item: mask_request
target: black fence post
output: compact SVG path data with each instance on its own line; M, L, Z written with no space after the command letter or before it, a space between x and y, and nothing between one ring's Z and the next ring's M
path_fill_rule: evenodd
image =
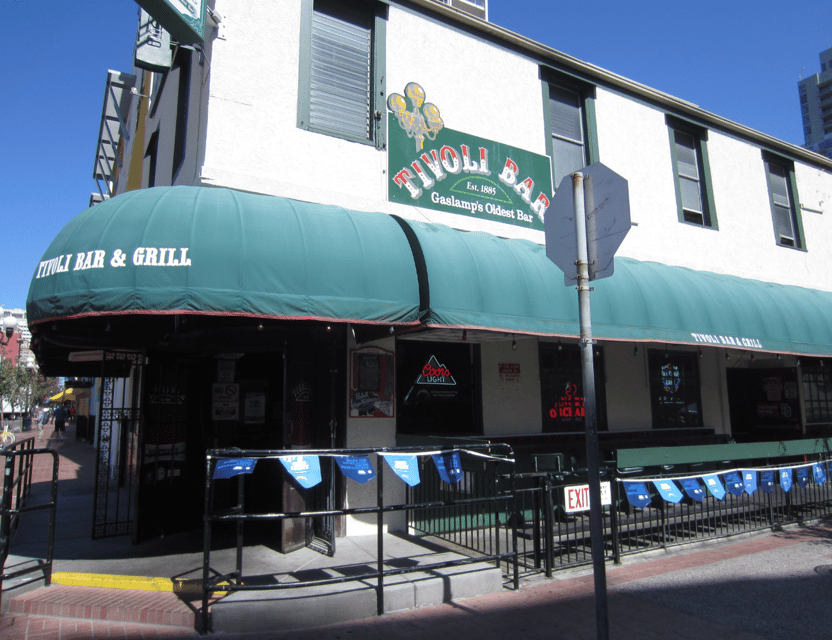
M376 474L377 484L377 569L378 576L377 589L377 611L378 615L383 615L384 611L384 603L383 580L384 569L383 564L383 525L384 521L383 512L384 503L383 490L384 463L383 456L377 456L377 470Z
M202 585L202 604L200 615L199 633L205 636L209 631L209 624L208 603L210 592L209 575L211 539L212 515L212 495L213 491L212 470L212 458L209 454L206 458L206 466L204 521L203 558Z
M611 488L611 497L610 516L613 553L613 560L616 565L621 564L621 558L619 534L619 501L620 491L618 479L612 476L610 480Z
M545 538L546 549L545 556L545 574L547 578L552 578L554 559L554 509L552 495L552 483L551 478L547 476L544 482L544 516Z

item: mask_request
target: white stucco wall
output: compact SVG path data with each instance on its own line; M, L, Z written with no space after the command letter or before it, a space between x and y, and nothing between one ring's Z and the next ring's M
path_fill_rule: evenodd
M537 339L531 338L520 338L516 340L517 348L513 350L510 341L482 344L481 351L483 402L483 434L487 436L492 435L502 435L536 433L541 432L541 395ZM500 364L518 364L520 372L516 377L500 374Z
M210 71L204 82L208 97L204 164L197 170L199 182L343 206L352 209L390 212L408 218L544 242L544 234L501 223L387 202L387 151L300 129L297 125L301 0L285 0L280 3L218 0L217 6L226 18L223 39L215 39L210 46ZM598 86L596 108L600 160L629 180L632 219L636 224L620 248L620 255L774 282L832 290L827 247L832 232L825 216L832 213L832 173L797 162L796 173L801 203L817 211L802 211L807 252L776 246L760 148L711 128L707 140L719 230L678 223L669 139L664 111L621 93ZM543 154L547 148L539 65L529 58L408 9L389 6L386 43L387 93L402 92L406 83L417 80L440 110L446 127Z

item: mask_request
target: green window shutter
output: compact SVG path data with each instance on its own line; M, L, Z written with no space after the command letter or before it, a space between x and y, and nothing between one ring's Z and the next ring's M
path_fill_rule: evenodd
M776 243L781 246L805 249L802 237L802 227L798 213L795 181L791 162L764 152L763 156L766 172Z
M693 123L668 115L666 119L669 129L673 172L676 191L677 209L679 221L697 225L707 228L718 229L712 187L710 180L709 160L707 150L707 129L701 128Z
M575 90L552 84L548 86L548 97L545 116L549 139L549 147L551 151L554 190L558 187L563 178L581 169L590 163L587 155L585 109L583 96Z
M309 89L309 128L353 139L371 139L373 38L371 16L366 7L349 5L345 3L320 2L315 5L312 20Z

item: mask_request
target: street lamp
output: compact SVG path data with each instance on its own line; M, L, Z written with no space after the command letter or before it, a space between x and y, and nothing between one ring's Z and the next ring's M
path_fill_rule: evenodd
M9 342L18 324L17 319L13 316L4 316L2 321L3 333L5 336L5 340L1 334L0 337L0 345L4 346L9 344ZM2 313L2 309L0 309L0 313Z

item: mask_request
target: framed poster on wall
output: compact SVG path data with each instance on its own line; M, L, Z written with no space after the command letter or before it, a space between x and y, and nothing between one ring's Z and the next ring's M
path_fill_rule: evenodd
M351 351L351 367L349 400L351 417L383 418L394 418L394 361L392 352L383 349L370 347Z

